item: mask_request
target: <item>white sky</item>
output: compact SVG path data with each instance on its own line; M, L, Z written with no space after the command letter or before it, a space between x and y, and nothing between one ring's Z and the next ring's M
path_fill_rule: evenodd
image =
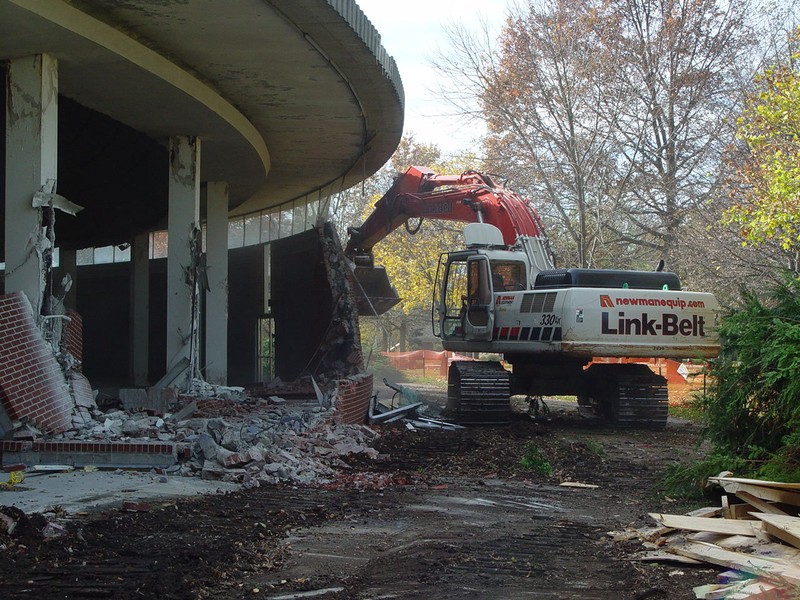
M405 93L405 114L404 135L413 135L416 142L436 144L447 155L472 148L472 142L484 132L483 127L464 123L463 118L442 116L449 108L434 97L433 90L439 75L428 64L430 58L434 57L444 40L443 26L457 21L467 26L473 22L477 31L482 18L494 30L500 29L509 0L355 0L380 34L382 45L397 63Z

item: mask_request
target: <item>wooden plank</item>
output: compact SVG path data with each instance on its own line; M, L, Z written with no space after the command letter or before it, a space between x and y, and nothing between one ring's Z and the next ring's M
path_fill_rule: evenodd
M640 538L651 541L655 541L660 537L668 534L675 530L673 528L661 526L656 528L648 528L640 530L642 534ZM721 515L722 511L722 507L702 507L691 511L684 516L703 517L708 517L708 518Z
M800 550L784 543L771 541L767 543L761 542L748 551L760 557L800 565Z
M718 516L722 513L722 507L703 507L691 511L685 514L685 516L696 517L704 517L708 518Z
M722 485L726 492L736 494L740 492L746 492L760 499L768 501L779 502L800 507L800 492L779 489L743 483L731 482L722 482Z
M776 544L761 542L755 537L742 535L731 535L707 532L695 532L684 538L689 541L697 541L712 544L729 549L741 549L745 548L749 551L757 553L757 550L765 545L770 546Z
M719 542L716 544L721 547L729 549L738 549L746 547L752 547L759 542L752 537L739 535L730 536Z
M772 503L765 501L749 492L743 490L736 493L736 496L762 513L782 515L786 515L788 516L786 512L776 506Z
M722 597L726 600L784 600L792 596L787 596L787 592L792 593L787 588L765 581L757 581L743 587L729 595Z
M731 504L724 512L724 518L739 520L751 520L756 519L750 513L754 510L754 506L748 503L743 503L741 504Z
M800 518L783 515L760 513L752 513L758 518L764 522L764 528L766 532L780 539L796 548L800 549Z
M704 564L703 562L692 558L660 550L656 550L639 554L634 557L634 560L641 562L665 562L697 565Z
M734 483L738 483L787 490L795 490L800 491L800 483L790 483L746 478L726 477L721 477L708 477L709 481L717 482L722 485L727 482Z
M712 584L706 584L701 586L697 586L693 588L693 593L695 594L695 598L702 600L716 600L720 598L724 598L725 596L720 596L719 593L727 594L741 587L740 585L736 584L732 585Z
M560 487L579 488L592 489L596 489L601 486L593 484L588 484L580 482L565 481L559 484Z
M764 581L749 579L745 581L740 581L724 585L720 584L710 584L693 588L696 598L701 598L704 600L728 600L734 597L749 597L747 596L734 596L740 593L751 594L755 592L774 590L778 589L777 585Z
M723 541L733 538L743 538L749 540L750 544L752 544L756 541L751 537L743 536L731 536L727 534L714 533L712 532L699 531L687 535L685 539L689 541L696 541L718 545L722 545Z
M728 550L713 545L700 543L689 543L672 545L669 550L678 554L727 568L731 568L750 573L780 584L786 582L794 586L800 586L800 568L793 565L782 563L745 553Z
M758 522L727 519L696 517L681 515L676 515L653 513L649 513L650 517L667 527L686 530L708 532L732 535L736 535L755 536L758 529L761 529Z

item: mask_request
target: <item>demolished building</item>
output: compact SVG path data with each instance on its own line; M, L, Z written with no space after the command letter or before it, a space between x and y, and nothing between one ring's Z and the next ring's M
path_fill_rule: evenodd
M3 290L0 305L0 429L2 459L161 467L210 474L212 458L224 468L249 468L248 480L274 462L264 441L215 438L207 421L222 418L212 400L223 401L247 416L247 428L320 435L336 457L336 428L364 421L373 384L364 369L348 275L334 231L326 222L327 198L375 172L394 151L402 131L403 91L394 63L380 45L380 37L353 0L190 2L176 0L154 4L141 0L112 5L95 0L0 0L0 94L6 143L2 146ZM266 357L274 357L274 370L265 374ZM325 448L325 444L303 441L301 447ZM171 418L186 411L198 413L184 419Z

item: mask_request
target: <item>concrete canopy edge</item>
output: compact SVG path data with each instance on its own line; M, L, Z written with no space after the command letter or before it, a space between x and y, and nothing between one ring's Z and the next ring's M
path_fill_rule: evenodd
M380 45L380 36L354 0L135 0L111 3L99 0L0 0L0 60L45 53L58 58L60 96L120 123L166 147L169 136L198 136L203 140L202 181L228 181L231 216L267 209L292 201L306 202L355 184L379 169L393 153L402 135L404 93L394 61ZM165 201L150 193L145 202L156 205Z
M258 155L266 176L270 167L270 157L265 140L252 123L229 102L213 89L193 75L161 55L120 31L77 9L59 0L37 0L33 2L26 0L7 0L35 14L96 44L101 46L168 83L203 105L225 121L241 135Z

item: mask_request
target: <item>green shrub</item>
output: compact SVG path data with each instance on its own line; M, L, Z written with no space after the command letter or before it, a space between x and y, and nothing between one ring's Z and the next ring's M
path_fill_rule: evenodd
M788 445L797 448L800 441L800 278L787 275L785 284L773 290L763 302L753 292L743 291L743 308L726 316L719 325L723 341L722 352L710 367L711 384L707 392L698 402L704 417L704 433L722 455L747 457L754 460L771 461L787 452L789 460L798 452L782 449Z
M770 480L792 482L800 482L800 432L795 432L784 438L784 445L776 452L771 454L769 458L758 471L758 476L764 479Z
M676 500L700 500L706 496L706 480L710 477L715 476L724 471L731 471L742 477L755 476L753 463L745 459L725 454L714 453L703 460L687 464L674 463L668 466L662 481L662 491L664 495Z

